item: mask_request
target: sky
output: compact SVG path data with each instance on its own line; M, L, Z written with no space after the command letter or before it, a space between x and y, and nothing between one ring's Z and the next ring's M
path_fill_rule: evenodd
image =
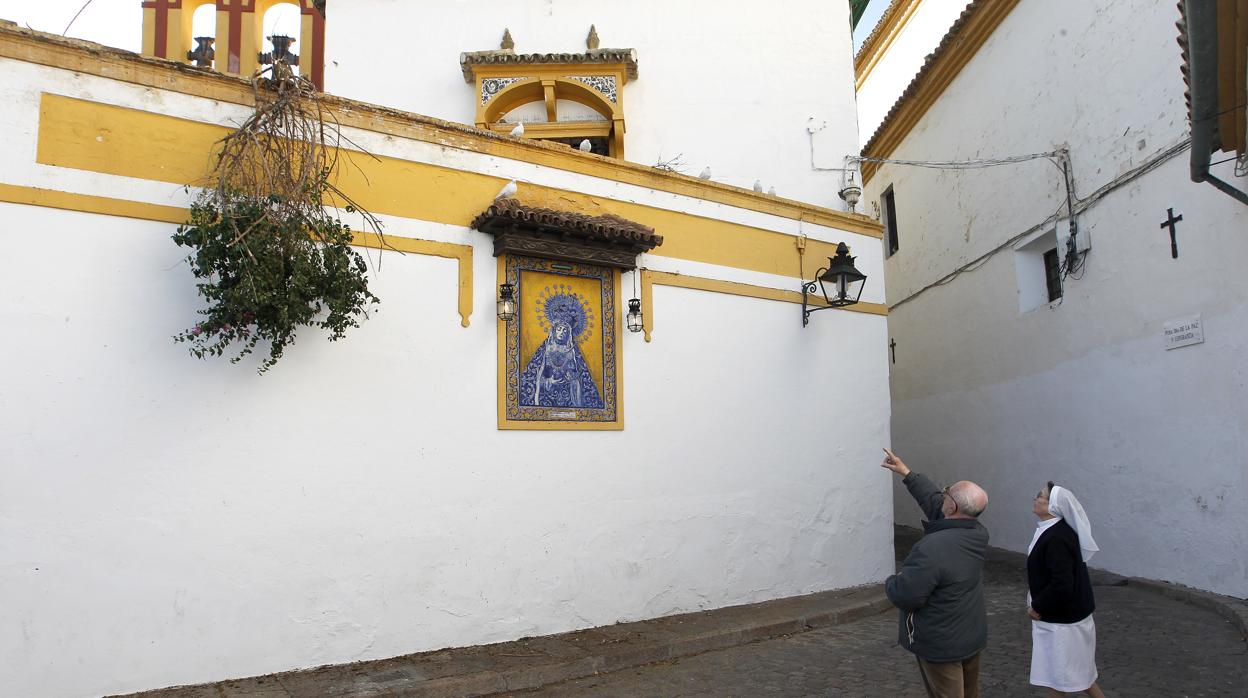
M141 52L143 14L140 0L57 0L0 0L0 18L41 31L62 35L76 12L86 6L74 22L67 35L135 52ZM276 25L285 34L298 35L297 9L283 4L266 15L265 34L270 35ZM198 36L215 34L211 8L201 8L202 12L196 13L193 33Z
M68 35L136 52L141 51L142 31L142 12L140 0L90 0L43 0L39 2L28 0L0 0L0 17L37 30L61 35L72 18L85 4L86 8L70 28ZM871 0L853 34L853 44L855 53L889 4L889 0ZM206 24L196 21L194 35L213 34L210 21ZM266 21L265 34L271 34L273 27L273 20ZM278 18L282 25L290 24L297 27L289 18ZM295 35L298 30L294 29L282 32ZM278 8L279 12L288 8Z

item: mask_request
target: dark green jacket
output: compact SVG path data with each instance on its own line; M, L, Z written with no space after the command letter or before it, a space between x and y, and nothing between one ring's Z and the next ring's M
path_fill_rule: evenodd
M899 641L902 646L924 660L940 663L964 660L983 650L987 643L987 627L982 574L989 534L986 528L975 519L945 519L941 511L942 492L929 477L913 472L902 480L929 520L923 522L924 534L905 559L899 572L885 580L885 591L890 601L900 609Z

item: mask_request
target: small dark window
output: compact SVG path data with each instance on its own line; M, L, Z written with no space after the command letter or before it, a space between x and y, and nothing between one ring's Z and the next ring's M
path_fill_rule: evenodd
M1057 249L1053 249L1044 253L1043 258L1049 302L1057 300L1062 297L1061 271Z
M891 256L897 252L899 248L898 229L894 193L891 187L884 192L883 196L885 212L885 216L887 256Z

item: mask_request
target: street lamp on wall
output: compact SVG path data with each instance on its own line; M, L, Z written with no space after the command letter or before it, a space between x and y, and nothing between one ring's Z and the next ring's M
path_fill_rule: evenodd
M637 298L628 300L629 310L626 316L626 325L628 330L632 332L639 332L643 330L643 316L641 308L641 301Z
M861 187L856 184L855 179L855 173L852 169L846 171L842 181L843 185L838 192L839 198L846 202L849 212L854 214L862 192Z
M504 283L499 286L499 296L497 302L497 313L499 320L506 322L510 322L516 318L516 304L514 294L514 286L509 283Z
M819 310L848 306L858 302L867 277L854 266L854 257L849 256L849 247L842 241L837 248L835 257L830 257L828 267L818 270L815 280L804 282L802 287L803 303L802 327L808 324L810 314ZM809 303L809 296L821 293L827 305L812 307Z
M861 187L851 184L842 189L838 192L838 196L846 202L850 213L854 213L856 206L860 199L861 195Z

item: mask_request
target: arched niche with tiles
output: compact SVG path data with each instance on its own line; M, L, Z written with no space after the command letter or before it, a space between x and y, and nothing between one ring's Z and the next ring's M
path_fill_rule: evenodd
M213 67L220 72L245 76L253 75L261 66L261 56L266 50L263 24L265 13L278 4L290 4L298 8L300 15L299 34L291 51L299 56L300 72L307 77L320 89L324 89L325 37L325 0L204 0L143 0L144 24L143 54L189 63L195 61L187 55L196 48L192 30L192 18L196 10L203 5L215 5L217 16Z
M466 82L475 85L476 113L475 123L478 127L506 133L515 128L514 112L529 105L539 104L543 109L529 109L524 120L524 137L562 142L571 145L588 138L595 146L595 152L615 158L624 159L624 136L626 129L623 86L637 77L636 51L632 49L594 49L578 54L516 54L508 49L461 53L461 67ZM579 104L591 111L578 114L560 113L560 102Z

